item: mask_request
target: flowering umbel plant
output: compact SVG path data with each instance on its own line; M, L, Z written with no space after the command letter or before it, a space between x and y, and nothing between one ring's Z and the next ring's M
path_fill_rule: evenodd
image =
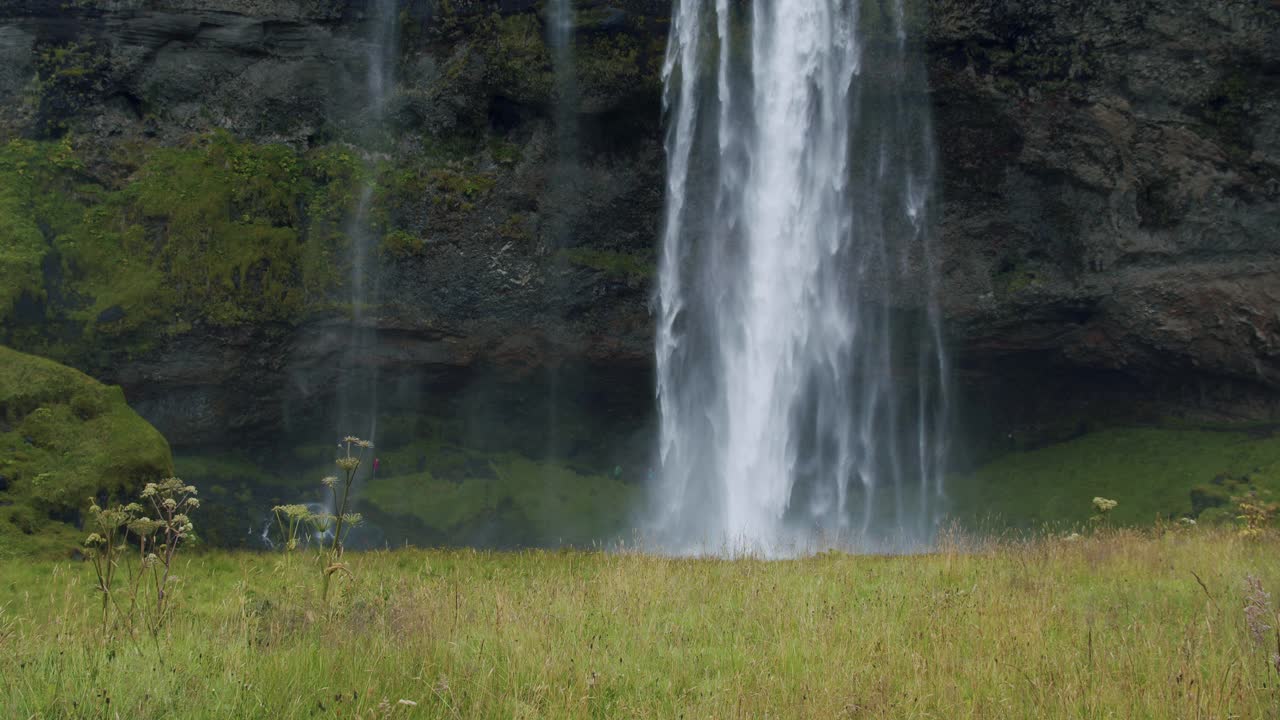
M1094 511L1093 522L1103 522L1118 505L1116 500L1109 499L1102 497L1094 497L1092 503Z
M97 588L103 595L103 623L105 628L110 610L114 606L122 619L131 622L136 609L142 609L154 634L167 616L170 584L175 580L171 572L178 548L194 536L194 527L188 514L200 506L196 488L174 477L158 482L146 484L141 494L142 503L135 502L103 509L93 498L89 498L88 525L91 531L84 542L97 577ZM129 565L129 606L120 605L114 594L115 578L122 562L127 561L126 549L131 546L137 547L137 565ZM142 502L150 505L149 512Z
M286 554L291 553L299 546L299 534L305 527L309 521L312 514L307 505L297 504L275 506L272 510L276 521L282 548Z
M372 442L348 435L342 440L343 453L334 462L342 473L341 477L331 476L322 479L322 484L331 493L334 515L313 515L311 521L320 532L332 531L330 546L322 551L323 597L327 600L332 575L337 572L351 573L342 560L346 537L362 520L361 514L348 512L351 504L351 491L357 472L363 461L365 452L373 448Z
M142 538L141 550L144 554L144 561L150 560L150 569L155 590L155 616L157 625L165 616L168 585L172 579L171 572L173 560L180 545L193 537L194 529L188 513L198 508L200 503L197 497L197 489L174 476L157 483L148 483L140 495L144 501L150 501L157 519L148 521L136 529L131 526L130 530Z

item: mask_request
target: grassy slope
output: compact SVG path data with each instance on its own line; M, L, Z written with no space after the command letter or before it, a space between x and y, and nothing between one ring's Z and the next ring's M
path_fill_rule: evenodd
M325 609L316 598L318 571L303 555L286 567L278 556L214 554L182 562L176 621L154 643L147 637L103 645L89 566L0 560L0 705L13 717L225 718L230 717L548 717L946 717L1278 717L1277 672L1268 664L1275 638L1255 646L1242 613L1245 575L1254 574L1273 592L1280 589L1277 539L1248 544L1229 533L1197 530L1161 536L1118 533L1072 542L1058 540L898 558L827 555L791 562L681 560L617 554L405 551L347 556L357 580Z
M0 478L0 556L64 551L79 544L80 533L57 519L75 520L91 494L119 495L173 471L168 444L160 434L127 406L120 388L105 386L77 371L53 362L0 347Z
M987 516L1021 526L1058 522L1069 524L1086 520L1092 510L1090 500L1096 495L1118 500L1113 519L1120 524L1151 523L1158 517L1181 517L1192 513L1191 488L1211 483L1216 476L1246 477L1259 491L1280 491L1280 435L1146 428L1102 430L1072 441L1032 451L1011 453L971 473L951 478L949 489L956 517L971 522Z

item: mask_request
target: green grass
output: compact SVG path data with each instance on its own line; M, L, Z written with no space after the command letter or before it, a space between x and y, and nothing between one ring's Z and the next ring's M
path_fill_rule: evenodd
M1280 588L1279 541L1248 543L1227 532L1194 530L1166 533L1111 532L1071 542L1058 539L948 549L926 556L888 558L831 554L785 562L672 559L631 554L409 550L347 555L355 576L326 607L317 600L318 572L304 556L209 554L181 561L174 619L153 642L148 634L104 640L88 565L0 560L0 703L9 718L278 718L586 718L590 717L713 718L1279 717L1273 636L1255 645L1243 614L1246 575L1256 575L1272 593Z
M1096 495L1118 500L1113 520L1122 524L1146 524L1161 518L1194 516L1190 492L1196 487L1211 485L1216 477L1227 476L1266 493L1280 491L1280 435L1263 432L1196 431L1153 428L1128 428L1099 431L1071 441L1036 450L1011 453L972 472L951 478L948 488L956 518L970 522L989 517L1018 526L1034 526L1049 522L1073 523L1085 520L1092 511L1089 500Z

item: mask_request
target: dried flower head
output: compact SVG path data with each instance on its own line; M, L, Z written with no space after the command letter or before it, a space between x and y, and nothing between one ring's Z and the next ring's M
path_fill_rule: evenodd
M1273 616L1270 600L1270 594L1264 590L1260 579L1252 574L1245 577L1246 592L1244 612L1247 626L1251 636L1255 642L1261 644L1267 641L1269 632L1272 628L1268 619Z
M309 510L305 505L297 504L290 504L292 505L275 506L272 511L294 521L306 520L311 514Z
M1114 500L1101 497L1095 497L1092 502L1095 511L1101 514L1106 514L1112 511L1118 504L1118 502Z
M335 486L338 481L338 478L334 476L329 476L322 478L321 483L326 487L331 488Z
M128 524L129 531L141 537L147 537L153 534L165 525L163 522L152 520L146 517L142 517Z
M343 457L336 460L336 465L342 470L349 473L354 472L360 464L360 460L355 457Z

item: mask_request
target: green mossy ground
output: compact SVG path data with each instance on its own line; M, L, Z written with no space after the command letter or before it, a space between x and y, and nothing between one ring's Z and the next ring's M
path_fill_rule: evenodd
M1029 451L1008 454L972 472L951 478L949 488L954 516L967 524L1030 527L1052 524L1068 525L1083 522L1092 515L1091 498L1101 496L1119 501L1110 521L1124 525L1147 525L1159 520L1192 517L1207 521L1231 521L1234 515L1230 499L1252 489L1264 494L1280 491L1280 433L1150 428L1123 428L1094 432L1071 441Z
M617 538L625 529L634 500L639 499L640 488L610 477L584 474L558 464L533 460L516 454L482 457L471 455L473 472L447 479L437 478L429 470L369 480L361 495L362 508L368 515L371 508L387 527L398 526L405 535L433 539L449 544L471 541L504 546L587 546Z
M79 534L74 527L90 496L116 498L131 494L144 483L173 473L168 444L159 433L129 408L119 387L105 386L82 373L50 361L0 347L0 478L0 556L65 552L78 545Z
M546 447L542 427L508 427L478 439L470 426L454 417L434 417L418 413L390 413L379 418L377 446L367 458L356 486L357 509L368 521L356 540L375 546L410 544L421 546L553 547L565 545L584 546L617 538L625 532L642 496L641 468L598 450L605 443L597 429L590 449L575 454L573 460L540 458L537 448ZM255 450L182 452L174 459L179 476L201 488L205 520L200 524L202 539L217 547L258 547L263 522L274 505L323 500L321 477L334 474L335 444L331 441L311 442L320 432ZM583 437L590 431L562 424L565 437ZM373 458L379 458L379 473L371 474Z

